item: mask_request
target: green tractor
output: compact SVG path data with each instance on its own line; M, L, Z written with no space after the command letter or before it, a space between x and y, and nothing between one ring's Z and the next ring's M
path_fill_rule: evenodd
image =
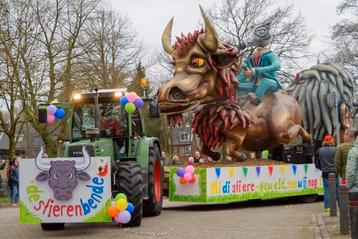
M138 226L141 224L142 216L156 216L161 213L163 196L163 170L159 140L154 137L146 137L145 122L142 116L142 110L137 110L132 113L127 113L124 108L119 103L119 99L125 89L114 89L112 90L96 90L90 93L75 94L71 103L60 103L57 105L67 108L67 124L69 131L70 140L64 143L64 150L63 157L82 157L82 148L85 144L87 150L91 156L107 156L111 158L112 197L118 193L122 193L126 194L129 202L133 203L135 210L132 214L131 220L126 226ZM159 117L159 109L157 104L149 99L144 99L145 103L149 101L149 113L150 117L155 118ZM59 229L64 227L63 223L46 223L41 225L44 230L50 230ZM45 109L40 107L39 114L40 122L46 122L46 114Z

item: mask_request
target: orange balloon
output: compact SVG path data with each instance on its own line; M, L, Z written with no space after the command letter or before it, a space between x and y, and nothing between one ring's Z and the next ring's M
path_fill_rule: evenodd
M108 209L108 214L109 216L114 218L115 217L118 215L119 211L119 209L115 206L117 205L111 205Z
M180 179L180 184L185 185L187 182L182 176Z

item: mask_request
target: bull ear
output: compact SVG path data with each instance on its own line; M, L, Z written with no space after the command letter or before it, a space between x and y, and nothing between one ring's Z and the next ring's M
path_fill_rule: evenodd
M84 171L78 171L77 174L77 178L81 180L86 181L90 180L90 177L88 173Z
M236 55L223 54L217 53L218 54L214 54L211 56L214 61L216 64L217 68L222 69L230 67L230 66L236 62L237 62L238 56Z
M44 181L48 179L49 177L49 172L47 171L43 171L39 173L36 177L36 181Z

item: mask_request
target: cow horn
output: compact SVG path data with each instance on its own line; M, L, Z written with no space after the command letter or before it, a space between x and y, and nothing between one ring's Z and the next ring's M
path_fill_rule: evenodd
M171 55L173 51L173 48L171 44L171 37L173 21L173 16L167 25L162 35L162 44L165 51L166 52Z
M43 161L42 156L43 156L43 152L44 152L42 145L40 148L40 152L38 154L35 159L35 163L38 168L43 171L48 171L51 167L51 165L50 160L47 160Z
M87 151L85 146L82 147L83 159L79 160L76 160L75 166L78 171L87 169L90 165L91 164L91 160L90 156Z
M201 12L203 18L205 22L205 34L202 40L202 42L209 52L216 52L216 51L218 47L218 36L214 27L210 19L204 11L202 7L199 5Z

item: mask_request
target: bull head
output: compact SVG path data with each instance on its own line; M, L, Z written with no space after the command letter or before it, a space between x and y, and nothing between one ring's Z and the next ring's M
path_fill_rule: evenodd
M171 41L171 36L173 21L173 17L168 23L162 35L162 44L165 51L172 56L174 68L175 68L174 76L161 86L158 92L158 96L161 112L173 116L192 110L196 109L199 105L214 102L221 98L229 98L228 93L218 90L220 76L230 78L226 92L230 87L231 96L235 95L236 87L230 83L234 79L236 85L235 75L231 71L227 71L237 60L237 52L231 47L225 44L219 43L219 39L214 27L210 19L200 6L202 16L205 23L205 31L196 31L192 34L190 33L186 36L182 34L181 38L177 38L177 41L173 47Z
M85 181L90 180L90 176L84 170L88 168L91 162L90 156L83 146L82 150L83 154L83 158L69 158L65 160L57 161L43 160L42 158L43 150L42 146L40 151L35 160L36 165L41 171L36 177L36 181L44 181L48 180L48 184L54 191L54 197L59 200L64 201L68 200L72 198L72 192L74 188L78 185L78 179Z

